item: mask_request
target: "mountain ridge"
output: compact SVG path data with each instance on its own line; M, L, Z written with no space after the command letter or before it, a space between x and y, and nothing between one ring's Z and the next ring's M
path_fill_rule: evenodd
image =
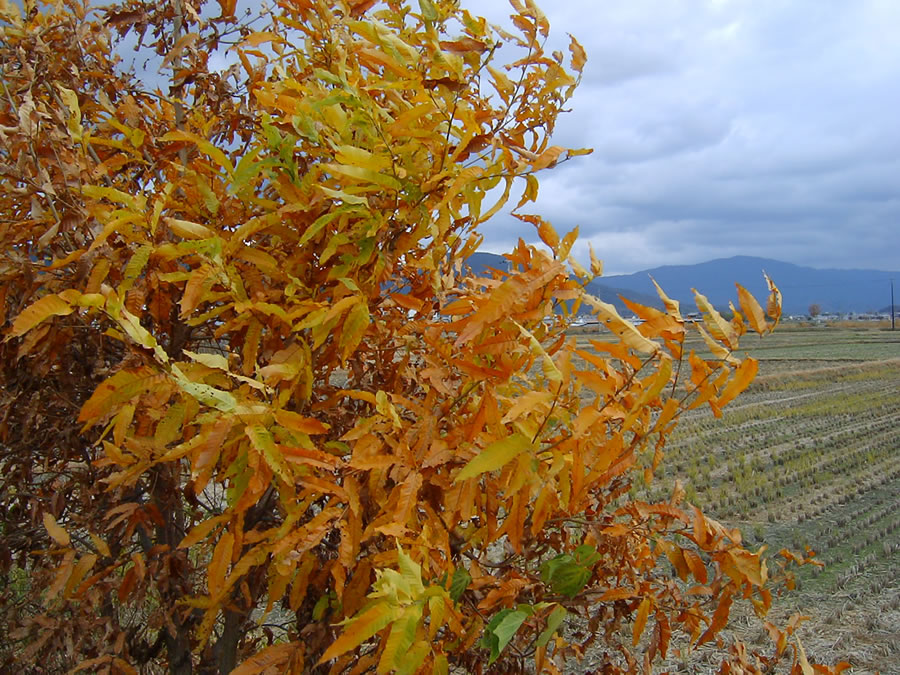
M692 264L658 266L625 275L614 275L602 277L590 283L587 290L607 302L612 302L622 311L628 311L618 298L620 294L642 304L661 306L651 279L655 279L668 296L682 302L684 311L689 312L694 306L692 287L704 294L713 305L720 308L727 308L730 300L737 305L736 283L740 283L763 303L769 292L762 272L766 272L782 292L785 315L806 315L811 305L816 304L823 313L857 313L875 311L890 305L891 278L900 280L900 272L868 269L842 269L809 267L767 258L748 256L735 256ZM479 252L470 257L472 271L480 274L487 266L505 270L506 262L500 255Z

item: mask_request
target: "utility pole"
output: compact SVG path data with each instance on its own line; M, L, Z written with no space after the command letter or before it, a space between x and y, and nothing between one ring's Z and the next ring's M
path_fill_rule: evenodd
M895 329L895 314L894 297L894 293L893 278L890 279L891 285L891 330L894 331Z

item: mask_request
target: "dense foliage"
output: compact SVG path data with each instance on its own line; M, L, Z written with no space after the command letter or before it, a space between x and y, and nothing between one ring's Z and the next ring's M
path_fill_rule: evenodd
M568 255L578 233L559 237L548 222L520 211L538 192L537 172L586 152L550 145L549 135L581 76L586 54L573 38L567 55L543 52L549 24L532 1L512 0L514 34L504 33L447 0L280 0L272 16L236 18L234 1L220 0L221 15L208 19L199 2L128 3L92 8L74 0L19 7L0 2L2 97L0 104L0 312L3 319L0 484L3 663L98 672L415 672L544 670L557 673L592 649L610 673L648 668L675 651L715 640L739 597L764 618L773 598L764 552L743 549L740 536L685 502L679 486L665 504L634 501L627 495L633 475L649 482L682 411L707 404L717 413L752 381L757 362L737 356L738 338L749 328L765 334L777 323L781 303L774 284L766 312L743 288L728 321L697 293L705 324L692 326L660 289L665 311L628 304L643 321L637 328L582 289L602 268L595 258L587 271ZM515 184L524 186L515 211L544 241L541 248L520 243L507 257L509 268L476 278L463 265L480 244L479 228L506 205ZM758 657L736 642L723 657L723 672L757 672L789 654L797 671L812 672L799 642L787 642L796 620L784 630L768 623L774 649ZM163 93L117 63L113 46L124 37L155 54L171 88ZM604 326L587 351L565 333L568 315L586 302ZM683 350L687 330L702 332L713 358ZM212 67L226 46L237 64L220 71ZM500 45L516 54L506 65L496 61Z

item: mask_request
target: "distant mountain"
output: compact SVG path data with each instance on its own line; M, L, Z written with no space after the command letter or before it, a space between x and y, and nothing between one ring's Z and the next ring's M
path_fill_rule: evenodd
M642 293L653 293L651 275L670 297L694 308L692 287L701 292L717 307L727 307L729 300L736 302L735 281L744 286L762 303L768 294L763 274L763 269L780 289L783 296L783 310L786 315L806 314L811 304L817 304L823 313L867 312L875 310L890 302L890 278L900 279L900 272L811 268L764 258L739 256L691 265L663 266L628 275L604 277L603 282L626 290Z
M614 303L623 313L630 314L618 299L619 294L642 304L661 306L650 277L654 277L669 297L681 301L685 312L695 311L692 288L702 292L716 307L727 308L729 300L737 303L736 281L746 288L763 304L768 293L763 274L764 270L782 291L785 315L805 315L812 304L818 304L822 313L837 313L877 311L890 303L890 279L897 280L897 293L900 300L900 272L868 270L823 269L800 266L765 258L738 256L691 265L663 266L631 274L603 277L589 285L588 290L605 301ZM474 272L481 274L486 267L506 269L506 261L500 256L487 253L476 253L468 261Z

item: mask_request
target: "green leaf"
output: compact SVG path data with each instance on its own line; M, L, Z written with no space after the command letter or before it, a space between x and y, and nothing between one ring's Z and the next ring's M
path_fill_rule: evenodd
M546 645L567 616L567 611L564 606L558 605L548 617L546 628L539 636L536 643L537 647L542 647Z
M449 595L454 602L458 602L461 597L472 580L472 577L464 567L458 566L455 570L450 585Z
M587 545L581 545L575 549L574 553L576 561L580 564L587 567L591 567L600 560L601 556L594 547Z
M592 570L586 565L581 563L570 554L561 554L545 562L540 567L541 578L544 583L549 584L554 592L569 597L573 597L584 588L592 574Z
M454 482L457 482L478 476L483 473L499 469L521 453L531 448L532 444L530 438L521 433L516 433L491 444L465 466L455 477Z
M528 617L528 613L520 610L505 609L496 614L486 628L480 645L491 650L489 665L494 662L518 630L521 625Z

